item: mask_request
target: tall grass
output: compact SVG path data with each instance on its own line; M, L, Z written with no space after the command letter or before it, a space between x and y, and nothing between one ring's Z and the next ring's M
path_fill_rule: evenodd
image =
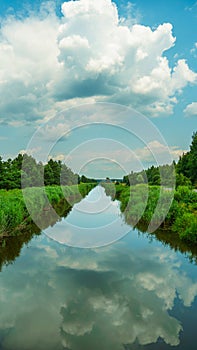
M172 229L174 232L178 232L180 238L189 242L197 244L197 193L185 186L180 186L177 190L174 198L173 205L169 213L170 221L172 224ZM173 221L171 215L173 211L174 217Z
M116 194L115 198L120 200L121 203L120 208L124 214L125 220L127 223L140 228L143 227L143 231L147 230L148 226L152 219L156 223L162 222L161 227L163 228L170 229L178 235L180 239L193 244L197 244L197 193L188 187L186 186L179 186L174 193L174 199L166 216L166 209L165 202L167 207L171 200L172 194L159 186L149 186L143 185L127 186L120 184L116 186ZM113 185L109 184L104 184L107 194L111 195ZM162 194L162 202L158 205L158 200ZM157 206L157 210L155 210Z
M11 230L15 227L19 225L28 215L21 190L12 190L10 191L0 190L0 234Z
M22 191L18 189L8 191L4 190L0 190L0 237L7 235L13 235L19 232L16 228L20 226L31 222L31 216L34 217L38 215L45 210L50 209L48 205L57 206L60 201L62 201L58 208L59 212L63 210L64 212L70 208L74 203L78 201L88 193L96 184L88 184L84 184L59 187L61 186L48 186L41 188L36 187L34 188L25 188L24 197Z

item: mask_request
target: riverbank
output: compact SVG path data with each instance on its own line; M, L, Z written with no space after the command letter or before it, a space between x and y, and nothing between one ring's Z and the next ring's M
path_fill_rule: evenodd
M115 189L113 184L103 184L108 195L111 195L112 198L117 199L121 202L120 208L122 213L124 213L125 221L140 230L146 232L149 224L153 216L160 195L160 191L162 191L162 202L169 201L172 194L165 189L163 189L159 186L149 186L147 191L147 186L145 185L126 186L121 184L115 185ZM160 228L164 230L168 230L177 235L182 240L188 243L188 244L197 245L197 193L188 187L186 186L179 186L175 191L173 200L168 214L162 211L162 204L160 212L158 210L154 219L160 222L162 221Z
M23 231L26 226L32 223L32 219L26 207L30 208L32 203L32 210L34 210L33 214L38 215L42 212L46 212L46 225L53 225L53 215L47 215L50 211L50 207L47 203L46 198L46 194L50 205L54 207L58 215L61 216L65 213L77 202L81 200L81 198L88 194L89 192L95 185L90 183L80 183L82 184L67 186L47 186L42 188L34 187L25 189L25 193L26 201L24 198L22 190L17 189L8 191L4 190L0 190L0 238L19 235ZM48 220L50 216L50 223Z

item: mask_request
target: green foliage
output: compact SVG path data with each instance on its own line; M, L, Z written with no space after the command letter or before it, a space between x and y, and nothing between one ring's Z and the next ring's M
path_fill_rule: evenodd
M123 178L123 182L127 185L126 187L137 185L139 183L147 183L150 185L147 205L142 216L138 224L144 228L144 224L148 225L151 219L160 221L163 220L163 226L172 228L179 236L183 240L190 242L197 243L197 193L192 190L193 186L197 187L197 132L195 132L192 137L192 141L190 147L190 151L181 156L177 164L174 162L170 165L165 165L157 167L152 166L148 169L138 173L131 172L131 173ZM129 194L130 190L119 186L117 198L121 200L121 210L125 212L126 221L132 222L132 217L142 210L142 203L138 202L131 206L130 203L131 199ZM165 201L170 202L170 195L167 191L162 194L161 206L158 201L159 195L159 189L154 189L152 185L163 186L173 188L176 179L176 189L170 209L167 215L163 209L163 204ZM154 212L157 204L158 209L156 213Z
M37 163L33 157L26 154L23 155L19 154L15 159L11 160L11 158L4 162L0 156L0 189L4 189L8 190L13 189L21 189L21 179L23 188L30 187L37 187L57 185L61 185L63 186L77 184L79 183L79 176L73 173L71 169L67 167L63 162L50 159L48 163L44 165L40 162Z
M195 132L192 137L192 141L190 147L190 151L185 154L182 155L179 160L177 164L176 170L178 174L181 174L190 179L192 184L195 186L197 186L197 132Z
M88 178L84 175L83 175L79 178L79 182L86 183L97 183L97 180L96 180L92 178Z
M101 185L105 188L106 195L111 197L111 198L113 201L116 197L117 199L117 192L116 192L118 188L118 184L117 186L114 186L116 185L110 182L103 181L102 183L101 181Z
M193 203L197 203L197 192L193 191L193 190L186 186L179 186L176 191L174 197L174 199L178 201L178 202L187 203L185 204Z
M120 208L122 212L124 212L127 222L132 223L140 221L141 225L143 223L147 225L149 224L152 218L154 213L157 215L153 218L157 221L161 220L166 213L163 211L162 204L160 209L155 213L155 209L157 205L160 194L161 188L158 186L150 186L141 184L143 185L130 186L130 187L125 186L125 187L120 185L118 189L118 197L121 202L121 206ZM169 193L166 191L162 191L162 203L169 199Z
M185 212L181 215L176 217L175 221L172 226L172 230L178 233L181 239L188 241L188 242L197 244L197 212L196 214L189 212Z
M170 164L172 165L165 165L157 167L153 166L152 166L146 170L140 171L142 172L134 173L133 170L130 174L123 177L123 183L127 184L129 186L130 184L130 186L138 184L146 184L158 186L161 185L170 187L172 186L173 188L175 181L174 163Z
M119 184L121 185L116 185L116 198L120 200L121 204L120 209L124 214L126 222L141 229L142 227L145 232L152 219L156 223L163 222L162 226L166 228L167 227L178 234L179 238L187 242L197 244L197 192L186 186L180 186L176 189L170 209L166 217L166 209L165 202L168 206L172 197L172 193L159 186L151 186L143 185L127 186ZM110 196L110 188L107 188L108 193ZM160 205L159 203L159 198L162 198ZM155 210L157 206L157 212Z
M25 201L23 195L22 190L18 189L6 191L7 190L0 190L0 236L7 234L12 235L16 234L15 228L24 224L31 223L31 218L29 212L31 213L33 217L39 216L47 208L48 204L48 200L54 208L61 200L64 200L64 207L66 203L66 210L70 207L76 202L86 195L96 184L84 184L68 186L57 186L35 187L28 188L24 189Z
M141 172L135 173L132 170L130 174L123 177L123 181L126 185L130 186L135 185L141 183L147 183L150 185L161 185L169 187L174 187L174 183L176 182L176 187L181 186L186 186L191 187L193 184L197 189L197 132L195 132L192 137L192 141L190 147L190 151L182 155L179 160L177 164L174 162L170 165L164 165L155 167L153 165L148 169Z
M23 199L22 192L19 190L14 190L10 191L0 190L0 233L9 230L18 225L24 220L27 214L26 208Z
M191 180L181 173L179 174L178 172L176 175L176 187L182 186L186 186L192 188L192 184Z

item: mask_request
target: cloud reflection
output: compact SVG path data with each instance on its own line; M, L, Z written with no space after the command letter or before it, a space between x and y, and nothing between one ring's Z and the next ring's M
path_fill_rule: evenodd
M104 246L113 243L126 235L131 230L130 226L123 222L119 207L120 203L116 200L112 201L110 196L107 196L103 187L97 186L83 199L77 204L76 203L66 218L56 223L55 227L49 227L43 231L49 237L62 244L74 247L87 248L92 248Z
M129 245L128 239L111 246L100 249L84 250L67 248L43 237L33 240L29 249L24 248L21 257L16 261L15 265L6 267L0 276L1 280L0 309L0 344L2 350L33 349L52 349L93 350L107 349L122 350L124 344L132 344L136 342L142 345L154 343L161 337L166 344L174 347L180 343L179 337L182 327L179 320L172 316L173 308L177 295L182 301L185 306L190 307L197 293L197 284L184 270L183 261L174 253L159 245L155 247L148 245L146 241L142 239L141 244L134 239L134 233L131 234Z

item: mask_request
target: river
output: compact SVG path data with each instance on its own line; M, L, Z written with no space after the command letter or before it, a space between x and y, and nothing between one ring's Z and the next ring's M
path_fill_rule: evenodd
M196 327L197 323L197 265L178 250L176 251L152 236L139 232L126 224L120 211L118 202L105 195L104 189L99 186L91 191L87 197L73 207L66 217L39 235L34 235L28 244L24 244L19 255L12 264L3 265L0 275L0 350L9 350L133 350L140 349L155 350L171 349L192 350L196 349L197 337Z

